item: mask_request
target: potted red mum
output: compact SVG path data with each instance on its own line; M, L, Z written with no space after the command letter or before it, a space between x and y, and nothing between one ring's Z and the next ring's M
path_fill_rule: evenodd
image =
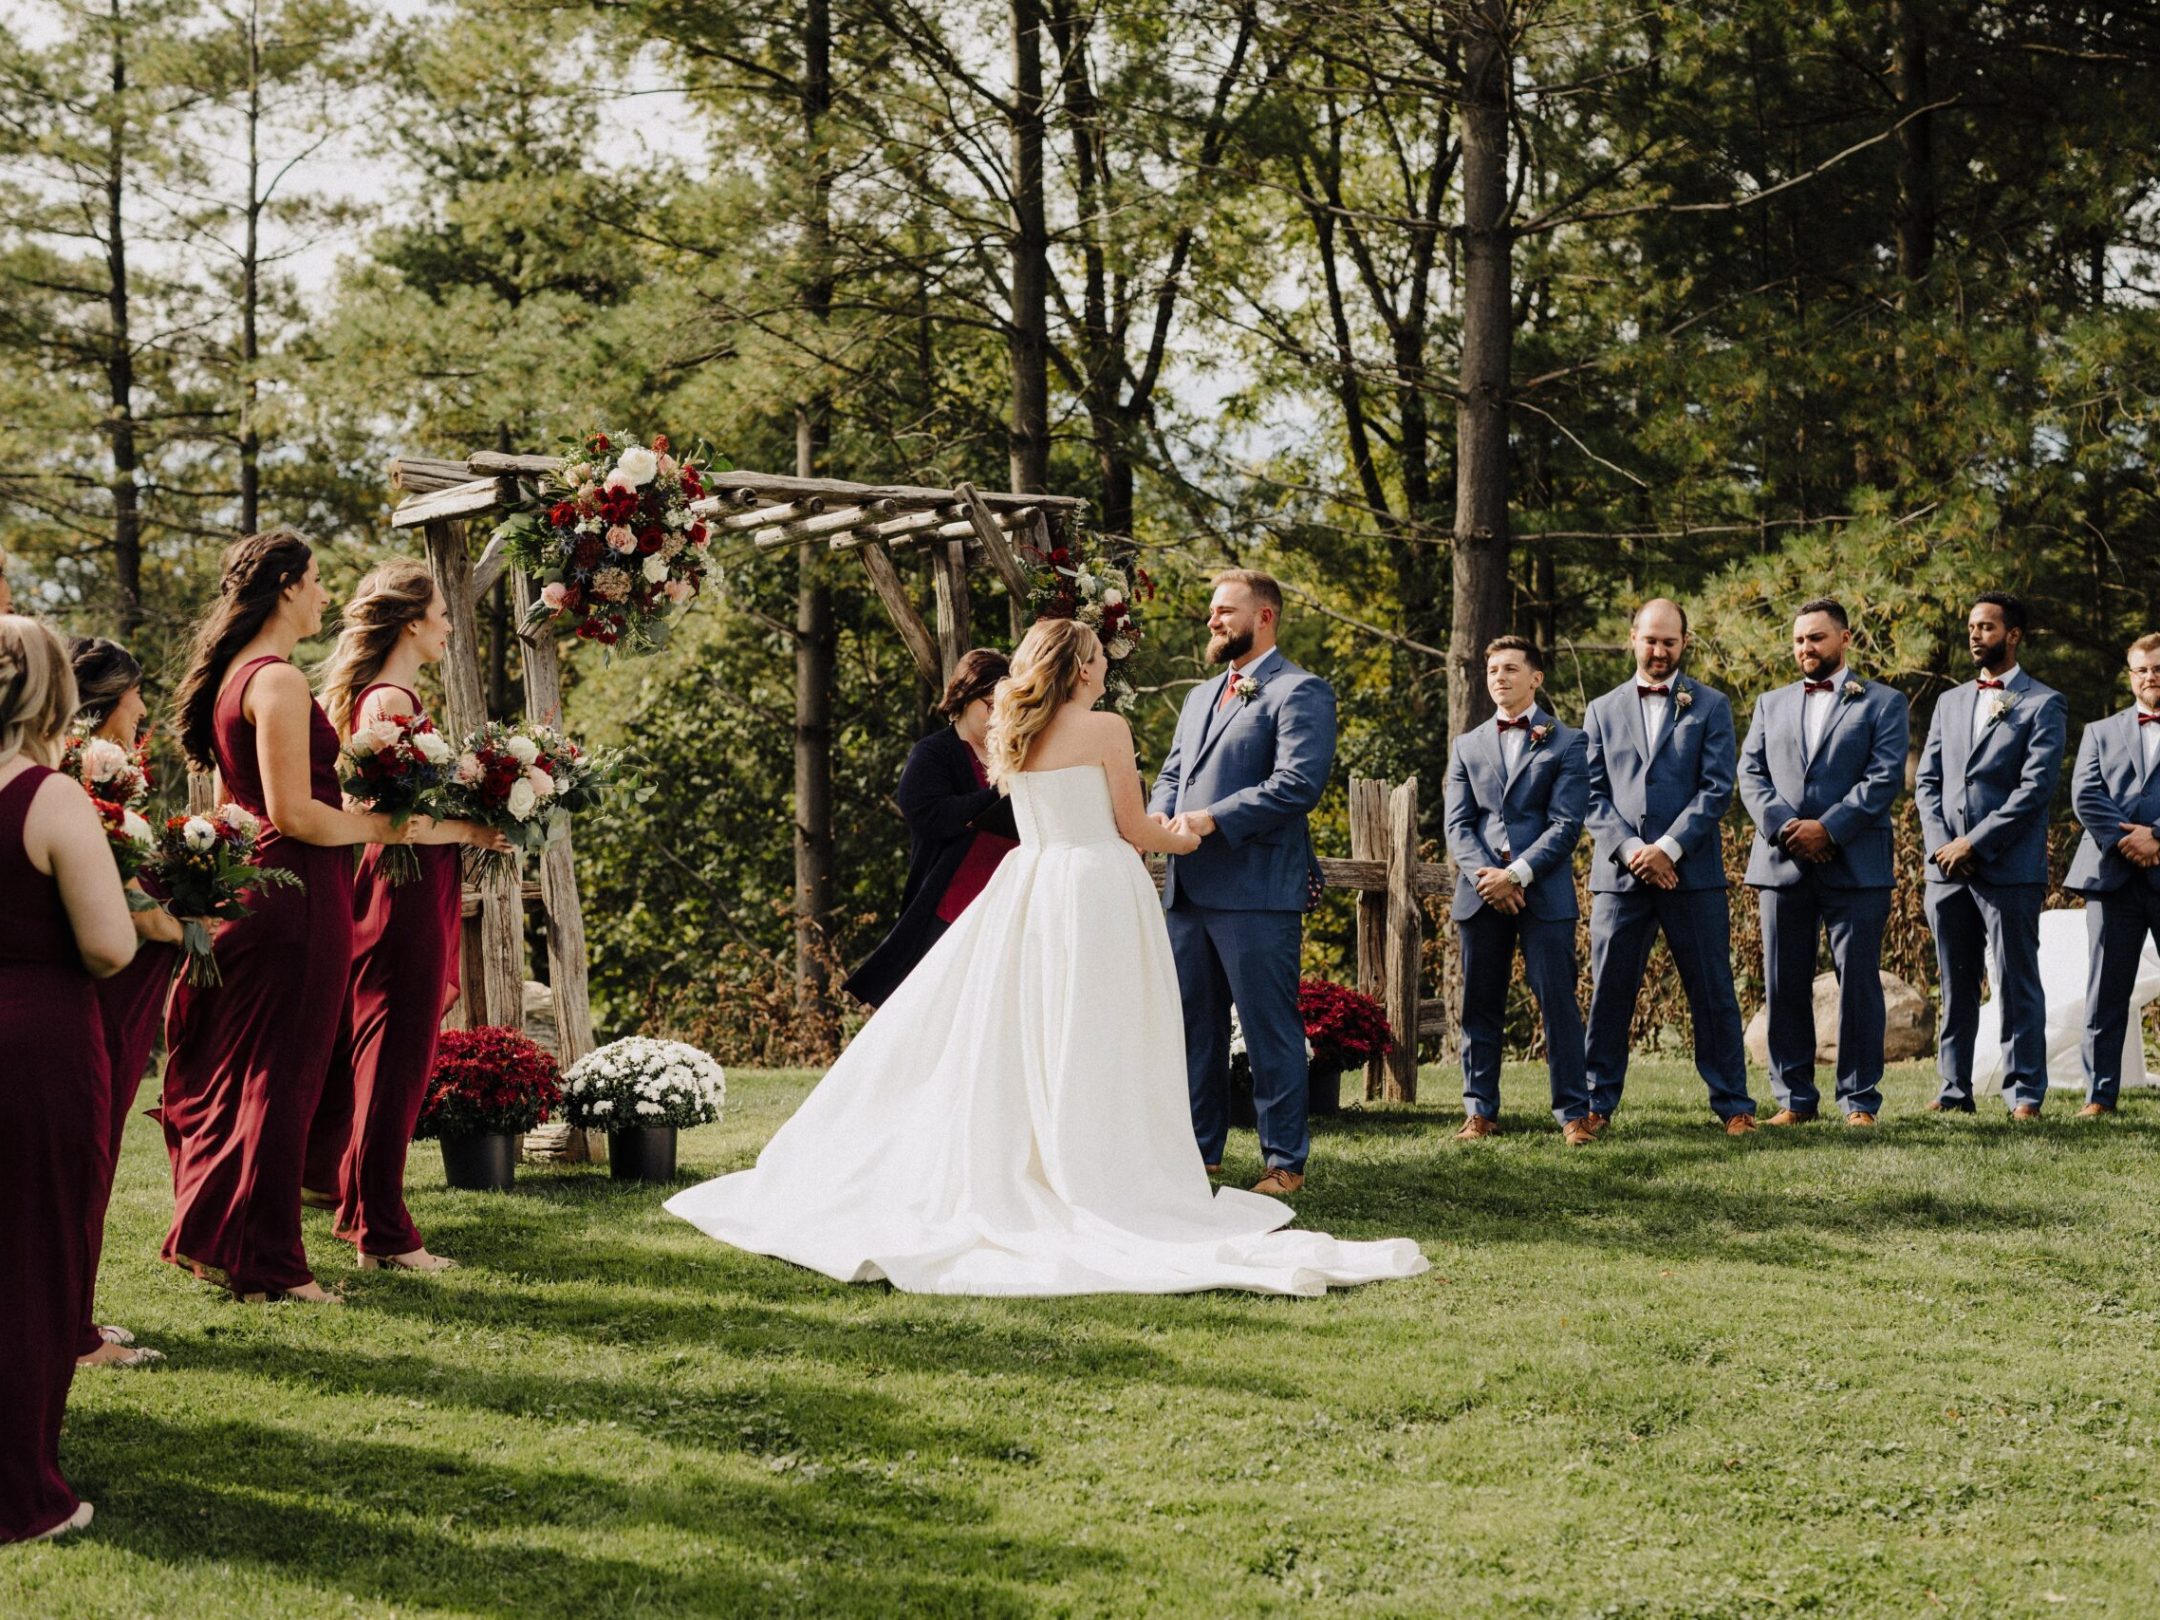
M1322 980L1304 980L1299 986L1298 1007L1305 1032L1308 1061L1308 1109L1311 1114L1332 1116L1340 1113L1341 1074L1393 1049L1394 1036L1380 1003L1348 987ZM1240 1021L1233 1012L1231 1118L1233 1125L1250 1128L1257 1122L1251 1089L1251 1068Z
M443 1032L414 1135L416 1139L439 1139L448 1186L462 1190L506 1191L513 1184L519 1137L549 1117L562 1101L556 1060L524 1034L501 1026Z

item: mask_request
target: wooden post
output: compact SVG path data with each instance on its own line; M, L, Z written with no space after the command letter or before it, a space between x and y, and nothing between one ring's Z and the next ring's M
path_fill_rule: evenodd
M1356 902L1356 938L1357 990L1385 1004L1386 998L1386 950L1389 897L1386 891L1360 890ZM1352 860L1385 862L1388 858L1388 782L1354 777L1350 786L1349 811ZM1365 1072L1365 1097L1375 1102L1384 1095L1388 1059L1377 1055L1368 1061Z
M524 956L522 905L514 876L506 875L482 886L480 915L467 923L460 996L462 1022L467 1028L493 1024L517 1029L522 1023ZM477 613L462 524L440 519L422 525L429 565L447 606L453 629L450 650L442 665L448 733L458 741L487 720L480 670Z
M927 683L941 691L943 686L937 645L922 620L890 556L881 544L870 542L856 549L875 590Z
M1388 1061L1384 1096L1387 1101L1412 1102L1416 1101L1420 984L1422 965L1422 916L1416 893L1418 850L1417 781L1414 775L1392 791L1388 804L1388 880L1384 970L1385 1010L1396 1035L1396 1046Z
M959 660L970 647L971 615L966 573L965 540L957 538L934 546L931 551L935 592L938 645L941 668L941 685L950 679Z

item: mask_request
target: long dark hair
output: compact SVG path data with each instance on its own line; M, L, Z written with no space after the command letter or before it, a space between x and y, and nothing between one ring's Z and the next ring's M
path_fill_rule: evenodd
M196 630L188 667L174 695L181 746L192 765L205 772L215 769L215 708L222 678L235 653L252 639L277 609L282 591L303 577L313 554L306 541L293 532L282 530L249 535L229 545L224 553L218 597L205 613Z
M144 673L138 661L121 645L103 637L72 637L67 647L78 689L77 719L92 729L102 725L125 694L142 683Z

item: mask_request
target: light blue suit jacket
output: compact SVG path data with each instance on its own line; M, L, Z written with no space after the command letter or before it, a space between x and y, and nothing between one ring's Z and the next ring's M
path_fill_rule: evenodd
M1801 681L1767 692L1758 700L1741 753L1739 792L1757 828L1744 881L1755 888L1788 888L1809 877L1831 888L1883 888L1895 882L1890 811L1902 782L1909 737L1909 703L1900 693L1885 684L1853 676L1848 668L1839 686L1859 681L1860 692L1851 699L1838 691L1819 747L1811 756L1805 753ZM1777 846L1778 835L1795 819L1820 820L1836 846L1832 859L1819 865L1795 860Z
M1311 879L1318 875L1307 819L1321 798L1333 766L1336 741L1336 698L1330 683L1291 663L1276 648L1249 667L1261 690L1249 700L1235 699L1217 712L1229 671L1190 691L1151 795L1150 810L1174 816L1187 809L1211 812L1217 828L1193 854L1170 858L1162 900L1167 909L1182 895L1197 905L1223 910L1304 911Z
M2059 777L2066 738L2067 703L2063 695L2018 668L2001 692L1982 692L1970 681L1947 692L1936 706L1914 784L1928 856L1961 836L1970 840L1977 858L1968 878L1947 878L1931 858L1925 865L1929 883L2046 884L2048 814ZM1980 701L2005 703L2002 717L1990 720L1974 748L1972 726Z
M2146 775L2135 705L2087 726L2073 772L2073 809L2084 831L2063 887L2072 893L2105 895L2141 878L2149 887L2160 888L2160 869L2139 869L2115 849L2125 823L2148 826L2160 824L2160 769Z
M1584 827L1588 796L1587 748L1583 732L1561 724L1538 704L1527 715L1533 727L1551 726L1543 742L1525 744L1511 773L1506 769L1495 716L1455 739L1445 780L1445 825L1448 853L1458 871L1451 916L1461 921L1485 906L1472 881L1476 870L1521 859L1534 876L1527 890L1526 915L1545 920L1570 920L1578 915L1570 858Z
M1589 884L1594 892L1625 892L1643 886L1625 865L1622 850L1631 838L1650 843L1669 835L1684 851L1676 866L1680 889L1727 887L1719 825L1733 798L1736 772L1736 732L1730 704L1723 694L1681 674L1672 680L1666 720L1653 749L1648 742L1635 677L1591 702L1585 717L1589 780L1588 825L1596 843Z

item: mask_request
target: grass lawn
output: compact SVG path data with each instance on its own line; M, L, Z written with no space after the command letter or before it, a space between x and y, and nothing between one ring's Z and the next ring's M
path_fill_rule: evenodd
M170 1354L163 1370L78 1378L63 1458L100 1513L91 1534L61 1546L0 1551L0 1613L9 1616L830 1615L2155 1615L2160 1604L2160 1098L2137 1093L2114 1123L2078 1126L2059 1095L2038 1128L1920 1114L1930 1083L1918 1065L1893 1075L1883 1128L1864 1136L1832 1123L1733 1143L1713 1131L1688 1068L1643 1064L1615 1133L1595 1149L1566 1150L1536 1102L1543 1076L1509 1069L1510 1134L1470 1149L1446 1141L1452 1108L1355 1113L1319 1132L1304 1219L1341 1236L1415 1235L1435 1262L1429 1276L1307 1302L1234 1296L1011 1302L923 1299L835 1283L718 1246L660 1212L661 1190L618 1187L601 1171L524 1172L507 1198L443 1192L433 1145L414 1150L415 1211L432 1245L466 1262L445 1280L359 1274L313 1213L310 1247L345 1309L237 1307L154 1262L168 1201L160 1144L138 1120L121 1173L100 1308ZM808 1087L808 1075L732 1075L729 1120L685 1140L686 1174L743 1167ZM1239 1134L1229 1167L1257 1175L1252 1137Z

